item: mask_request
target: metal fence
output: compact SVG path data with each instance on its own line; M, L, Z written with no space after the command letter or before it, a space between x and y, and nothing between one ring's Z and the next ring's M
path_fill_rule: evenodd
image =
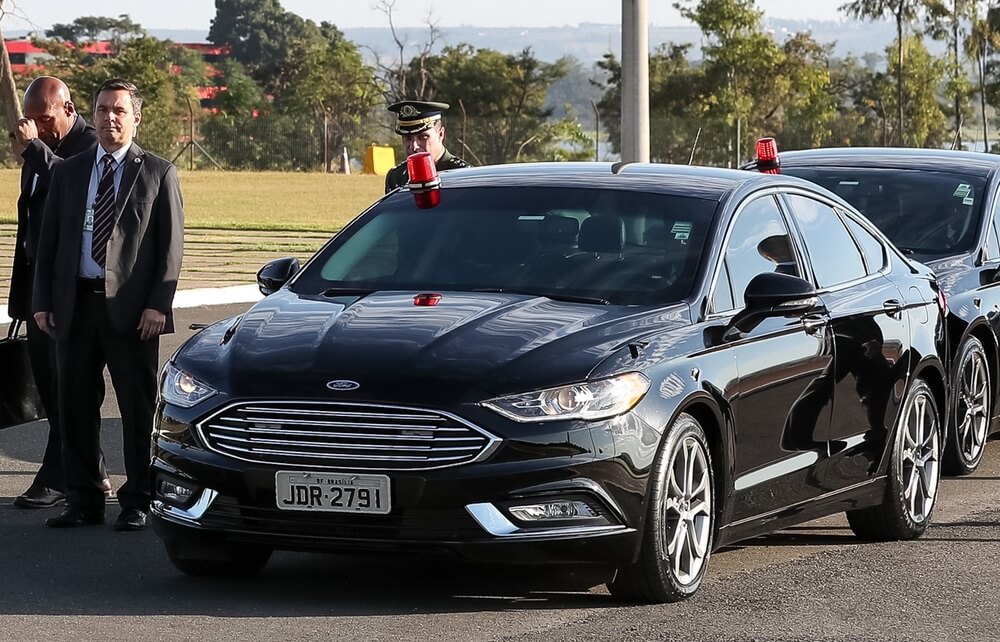
M374 121L357 125L336 125L319 118L271 114L241 119L204 114L197 120L193 136L184 136L168 149L151 149L185 168L257 171L341 171L345 149L352 173L361 170L367 149L372 145L393 146L397 162L403 158L400 140L387 121ZM700 130L697 123L679 119L652 119L650 126L650 149L652 161L723 166L734 166L752 157L755 138L760 135L775 135L782 149L797 149L821 146L880 146L891 137L878 123L834 123L819 130L808 123L791 124L778 131L743 131ZM451 117L446 119L446 146L454 153L477 165L566 158L618 160L618 140L608 136L606 129L586 133L590 140L561 140L541 133L536 124L523 121ZM963 148L983 151L982 131L966 130ZM0 166L13 167L18 165L8 145L0 146ZM948 147L952 141L951 132L941 132L941 146Z

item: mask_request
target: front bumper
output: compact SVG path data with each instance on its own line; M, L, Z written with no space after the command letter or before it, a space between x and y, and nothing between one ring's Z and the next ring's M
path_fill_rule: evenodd
M629 451L608 435L595 438L602 446L571 454L541 441L534 450L524 442L503 445L518 452L519 456L499 452L488 461L436 470L386 472L392 480L392 510L386 515L281 510L276 507L275 472L289 468L238 460L199 447L159 438L154 441L152 514L155 531L165 539L196 544L253 544L284 550L372 553L398 552L462 557L479 561L626 564L634 559L639 547L646 488L645 471L635 465L655 452L655 443ZM561 499L584 501L601 519L553 519L538 523L521 521L508 510L511 506ZM194 490L190 498L182 503L159 494L160 480L180 482Z

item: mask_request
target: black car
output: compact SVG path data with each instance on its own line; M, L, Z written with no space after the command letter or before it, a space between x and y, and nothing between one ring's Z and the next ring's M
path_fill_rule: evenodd
M293 258L267 264L257 277L266 297L245 313L203 329L176 352L163 370L153 456L154 524L175 567L188 574L249 574L263 567L273 550L458 554L479 560L592 563L616 568L609 590L618 597L648 601L677 601L698 590L713 549L823 515L846 511L853 532L868 539L916 539L926 530L937 495L946 391L942 302L931 271L905 257L841 198L805 180L740 171L648 164L567 163L514 165L458 170L387 195L338 233L301 270Z
M997 225L1000 155L952 150L885 148L846 148L783 152L780 156L780 172L805 178L832 190L860 210L905 253L933 268L947 297L949 313L945 321L953 350L950 361L952 382L948 437L943 462L945 474L963 475L973 472L981 461L989 434L997 429L998 368L1000 364L1000 244Z

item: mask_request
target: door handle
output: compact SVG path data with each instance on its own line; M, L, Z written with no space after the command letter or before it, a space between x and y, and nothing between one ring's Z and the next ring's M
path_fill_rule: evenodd
M821 317L809 316L802 319L803 326L806 333L812 335L816 334L824 328L827 320Z
M897 299L891 299L884 301L883 308L887 315L893 318L899 318L904 305Z

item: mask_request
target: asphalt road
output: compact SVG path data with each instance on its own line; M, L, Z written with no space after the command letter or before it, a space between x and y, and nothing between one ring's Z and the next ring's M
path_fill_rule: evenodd
M675 605L637 606L618 603L603 589L603 572L590 570L485 566L397 557L379 558L278 553L257 580L196 580L174 571L153 532L115 533L111 525L66 531L46 529L42 522L56 510L25 511L12 508L11 499L28 485L44 446L43 422L0 431L0 640L260 640L264 639L388 641L413 640L483 641L502 640L576 641L588 640L781 641L996 641L1000 633L1000 440L990 442L983 465L974 477L944 480L933 524L923 539L912 542L874 544L855 541L841 516L813 522L715 553L701 591L691 600ZM186 326L239 313L246 305L177 310L178 333L162 342L163 360L191 333ZM121 482L120 422L107 418L103 436L113 478ZM112 397L105 406L105 417L118 417Z

